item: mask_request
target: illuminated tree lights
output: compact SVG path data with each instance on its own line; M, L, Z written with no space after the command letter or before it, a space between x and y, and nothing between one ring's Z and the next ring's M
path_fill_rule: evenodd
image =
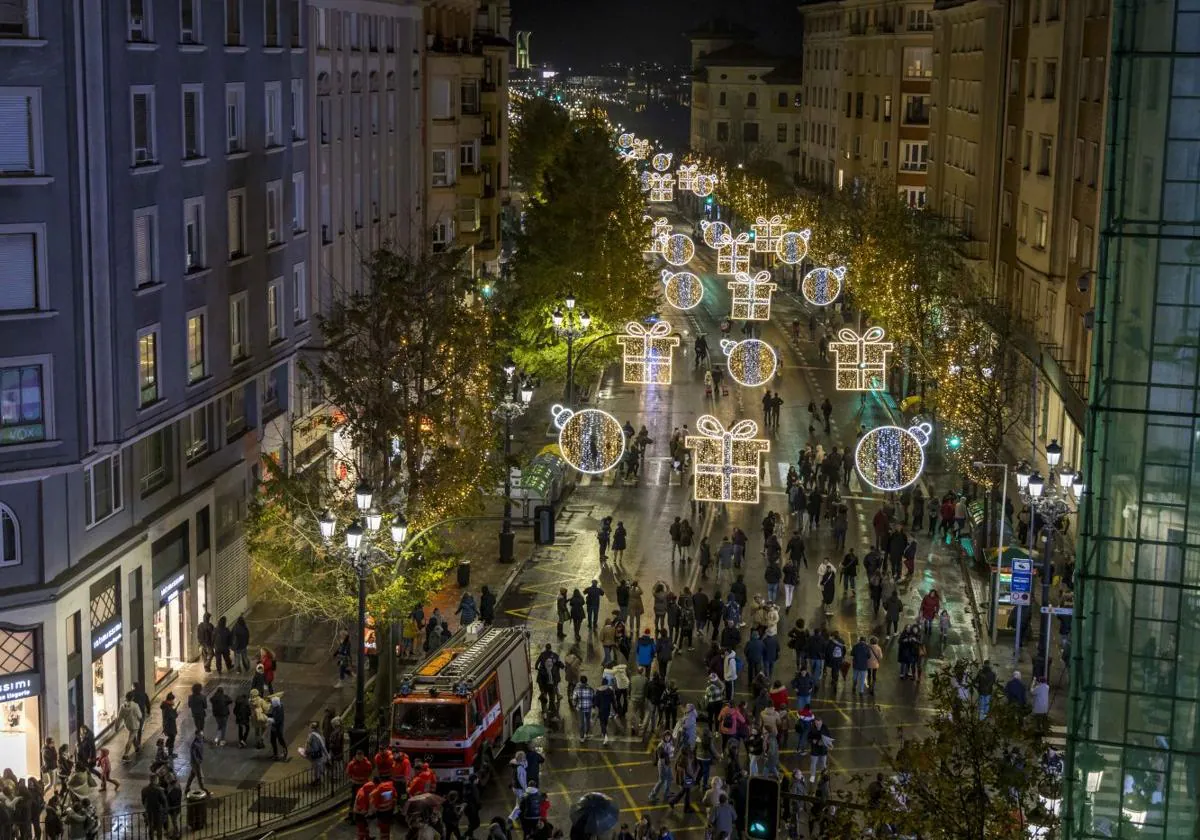
M698 276L690 272L672 272L664 269L661 274L664 285L664 295L668 303L675 308L681 310L690 310L699 304L703 298L704 290L702 282Z
M717 274L733 275L748 272L750 256L750 238L748 233L742 232L735 237L731 236L719 240L716 249L718 254L717 263Z
M677 267L685 266L695 256L695 246L691 239L686 234L676 233L665 238L662 254L668 264Z
M884 330L878 326L868 328L861 336L848 328L842 328L838 333L839 341L829 343L829 350L835 354L836 382L839 391L874 391L883 389L886 375L886 359L894 345L890 342L884 342Z
M784 232L783 218L777 214L771 217L758 216L755 223L750 227L754 234L753 241L753 250L757 253L771 253L775 251Z
M742 386L757 387L769 382L774 375L778 365L776 353L770 345L758 339L747 339L735 342L729 339L723 339L720 345L727 358L727 366L731 377Z
M626 334L617 338L623 349L623 381L627 384L671 384L673 349L679 345L681 340L679 336L671 334L671 325L665 321L658 321L648 328L637 322L626 323Z
M776 254L781 261L789 265L799 264L805 257L808 251L808 244L811 238L811 232L808 228L798 232L790 231L783 233L779 238L775 247Z
M649 175L649 202L671 202L674 197L674 175L652 171Z
M877 490L888 492L898 491L916 482L921 474L925 463L924 448L928 441L933 428L927 423L922 423L906 429L890 425L878 427L866 433L860 440L855 451L855 460L857 471L864 482Z
M618 420L606 412L596 409L583 409L577 412L556 404L552 409L555 424L559 431L559 450L564 460L578 471L590 474L604 473L616 466L623 456L626 444L624 432Z
M714 249L718 248L721 243L732 238L730 228L726 223L718 221L713 222L701 221L703 240L707 246Z
M718 419L710 415L703 415L695 422L698 434L685 437L685 444L693 453L694 498L699 501L754 503L759 502L760 480L760 455L771 450L769 440L755 438L758 428L754 420L741 420L727 430Z
M818 306L826 306L836 301L842 291L843 281L846 271L844 267L831 268L825 267L818 267L808 272L802 280L801 285L802 294L809 303Z
M772 282L770 272L764 270L752 275L742 272L735 274L735 279L726 284L732 293L732 308L731 317L740 320L769 320L772 296L778 285Z
M673 158L673 153L658 153L653 156L651 163L653 169L659 172L666 172L671 166Z

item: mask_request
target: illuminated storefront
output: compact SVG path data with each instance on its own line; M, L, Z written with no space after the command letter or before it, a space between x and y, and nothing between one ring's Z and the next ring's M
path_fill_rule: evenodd
M186 565L154 585L153 649L154 669L154 679L156 684L163 682L187 659L186 643L187 629L192 623L189 602L190 583L189 570Z
M38 665L36 630L0 629L0 769L11 769L18 779L40 774L42 678Z

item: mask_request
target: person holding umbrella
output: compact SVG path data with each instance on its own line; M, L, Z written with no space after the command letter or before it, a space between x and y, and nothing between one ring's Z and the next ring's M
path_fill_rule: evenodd
M619 809L610 797L602 793L594 792L583 795L570 809L571 836L600 837L618 826ZM641 828L640 820L637 829ZM639 836L635 831L635 838Z

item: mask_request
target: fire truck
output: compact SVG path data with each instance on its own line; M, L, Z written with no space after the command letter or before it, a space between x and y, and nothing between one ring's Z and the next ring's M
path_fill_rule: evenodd
M391 749L404 751L414 759L428 757L442 786L462 783L473 769L483 785L491 775L494 761L528 713L532 699L531 666L525 628L486 627L478 621L453 635L447 642L402 676L392 708Z

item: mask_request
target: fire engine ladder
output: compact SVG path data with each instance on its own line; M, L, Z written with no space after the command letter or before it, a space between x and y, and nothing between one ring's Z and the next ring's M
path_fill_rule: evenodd
M500 637L503 633L502 629L493 627L484 632L470 648L456 656L449 664L442 669L438 676L452 678L461 678L469 675L474 667L479 664L482 659L491 653L492 643Z

